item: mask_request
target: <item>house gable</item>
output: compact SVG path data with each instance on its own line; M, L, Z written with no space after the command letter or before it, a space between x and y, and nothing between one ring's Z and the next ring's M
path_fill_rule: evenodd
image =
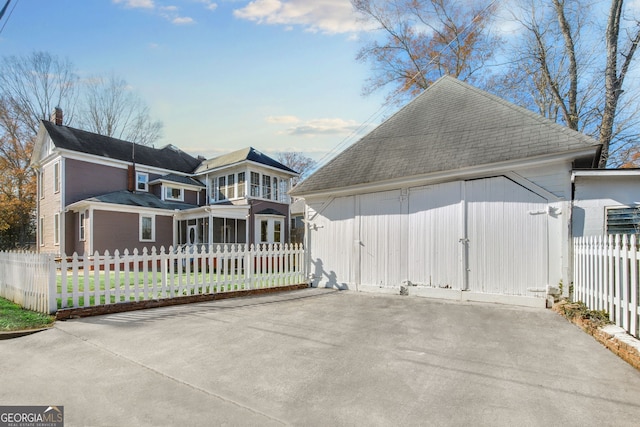
M411 102L355 144L350 147L293 189L290 194L296 196L342 188L458 170L575 152L576 156L593 157L600 145L590 137L557 124L539 115L510 103L451 77L442 77Z
M264 154L252 147L249 147L207 160L202 163L195 172L195 174L200 174L214 170L218 170L245 162L252 162L264 166L280 170L293 175L298 175L297 172L274 159Z
M103 158L135 163L162 169L185 173L191 173L200 164L201 160L193 157L173 146L169 145L159 149L129 142L65 126L57 125L47 121L42 121L42 125L56 148L78 152ZM39 146L46 145L47 136L43 135L38 138Z

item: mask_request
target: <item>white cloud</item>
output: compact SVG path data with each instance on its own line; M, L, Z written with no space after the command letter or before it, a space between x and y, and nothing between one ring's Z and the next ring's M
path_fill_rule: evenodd
M153 0L111 0L116 4L122 4L127 8L143 8L152 10L155 14L176 25L186 25L193 24L196 22L193 18L185 16L178 16L179 7L174 5L168 5L156 6ZM213 5L209 0L200 1L206 4L209 9Z
M311 136L309 137L324 135L347 135L352 133L359 127L358 123L352 120L346 120L338 118L323 118L319 119L314 119L307 121L286 129L283 133L293 136ZM284 116L288 118L292 116Z
M282 116L270 116L266 118L267 123L278 124L288 124L297 123L301 121L300 119L294 116L289 115L286 115Z
M130 8L144 8L153 9L155 6L153 0L113 0L113 3L118 4L123 4L125 7Z
M198 2L203 4L205 8L212 11L216 10L218 5L210 0L197 0L200 1Z
M195 21L190 17L176 17L171 20L171 21L173 24L180 25L187 25L195 23Z
M362 25L357 21L357 17L348 0L253 0L244 7L234 11L234 16L261 24L280 25L288 26L297 25L304 27L309 31L333 34L355 32L362 30Z

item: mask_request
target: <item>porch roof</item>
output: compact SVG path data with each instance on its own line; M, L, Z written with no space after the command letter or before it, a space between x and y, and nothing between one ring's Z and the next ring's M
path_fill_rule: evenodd
M172 210L171 211L197 208L199 206L180 202L174 202L164 201L152 194L143 192L131 192L123 190L89 198L76 202L67 207L72 208L76 206L93 203L104 203L118 205L131 206L147 208Z

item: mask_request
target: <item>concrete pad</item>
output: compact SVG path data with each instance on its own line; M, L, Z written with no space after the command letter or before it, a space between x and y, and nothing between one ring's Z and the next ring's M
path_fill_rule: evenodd
M151 425L419 425L616 425L636 425L640 415L640 374L557 313L545 309L318 289L308 289L282 294L178 306L59 322L51 330L0 343L0 405L64 405L66 426Z

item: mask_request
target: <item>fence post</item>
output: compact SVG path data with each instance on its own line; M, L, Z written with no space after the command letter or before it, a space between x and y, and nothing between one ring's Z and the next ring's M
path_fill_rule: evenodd
M622 275L622 282L623 290L622 294L623 300L623 305L622 303L623 310L622 327L629 332L629 267L628 236L624 234L622 241L623 248L622 259L623 266Z
M44 260L48 268L48 308L49 314L53 314L57 312L57 284L56 265L55 258L50 254L44 256ZM65 286L64 282L61 286Z
M630 279L630 326L629 330L632 335L638 336L638 262L638 257L637 240L636 235L632 235L630 241L630 251L631 249L630 260L631 272Z
M615 322L615 317L614 313L615 307L615 303L614 299L615 293L614 280L615 276L614 253L614 242L613 235L609 235L607 240L608 246L607 244L608 280L607 287L609 291L608 300L609 321Z

